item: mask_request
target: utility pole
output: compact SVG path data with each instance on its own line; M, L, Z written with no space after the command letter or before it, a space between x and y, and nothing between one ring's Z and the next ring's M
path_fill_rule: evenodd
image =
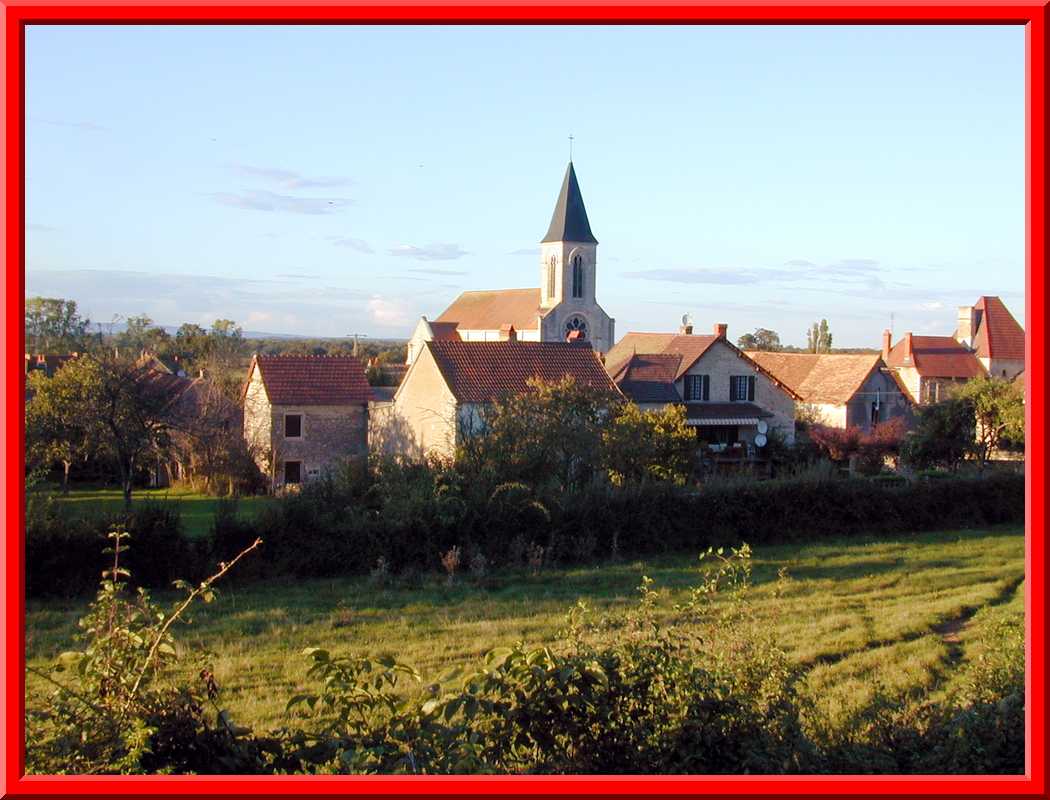
M359 356L359 346L358 341L359 337L364 338L369 338L366 334L352 333L347 335L354 337L354 343L353 347L352 354L355 358Z

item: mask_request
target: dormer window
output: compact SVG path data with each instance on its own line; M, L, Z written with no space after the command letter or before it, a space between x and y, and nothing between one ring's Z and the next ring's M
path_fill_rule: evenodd
M583 298L583 270L582 257L578 254L573 257L572 262L573 271L572 276L572 298Z

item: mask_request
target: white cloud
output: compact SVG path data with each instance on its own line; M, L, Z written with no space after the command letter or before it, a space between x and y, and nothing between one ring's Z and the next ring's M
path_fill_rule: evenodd
M250 177L256 177L276 183L286 189L294 189L327 188L350 185L353 181L346 177L333 176L308 178L297 172L279 168L234 164L231 168L240 174Z
M409 322L411 317L406 305L401 300L393 300L374 294L367 303L367 307L375 324L386 327L405 327Z
M347 198L301 198L260 190L249 190L242 193L213 193L212 196L218 203L236 208L272 212L280 212L316 215L333 213L351 205L353 201Z
M390 255L408 257L426 261L433 260L454 260L468 254L458 243L432 243L422 247L411 245L400 245L389 250Z

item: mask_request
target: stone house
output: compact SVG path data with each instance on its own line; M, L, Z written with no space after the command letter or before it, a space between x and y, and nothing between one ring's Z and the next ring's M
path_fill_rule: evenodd
M566 170L548 230L540 244L539 287L464 292L433 321L423 317L417 324L408 343L407 363L411 364L420 353L425 342L449 340L472 341L499 341L508 339L508 331L512 328L518 341L563 342L571 338L587 340L598 352L606 352L614 341L614 322L596 301L597 240L592 233L574 168L571 161Z
M947 398L952 387L974 378L987 375L987 371L975 353L967 346L952 336L917 336L908 331L899 342L891 347L891 333L887 329L883 334L882 360L895 371L900 382L906 389L913 403L920 404L936 403Z
M586 341L550 342L520 341L510 337L507 341L479 342L440 340L424 342L401 384L389 401L374 404L376 416L370 431L371 451L416 458L432 454L451 458L462 438L483 430L485 410L495 401L508 395L526 392L533 377L551 383L571 375L579 384L619 393L603 368L599 356Z
M372 396L361 361L351 356L256 356L252 359L243 391L244 435L259 469L268 477L272 491L298 484L318 476L348 459L367 457L368 404Z
M679 333L628 333L606 356L606 369L623 394L644 409L657 409L673 403L685 405L687 424L695 429L697 438L717 448L749 447L773 430L788 443L794 443L794 406L802 397L728 340L726 324L714 325L713 335L693 335L691 325L684 325Z
M907 390L900 382L895 371L888 368L878 353L854 354L828 354L746 351L748 356L802 398L800 409L804 409L819 423L840 428L857 427L869 433L877 423L899 417L909 418L913 404Z

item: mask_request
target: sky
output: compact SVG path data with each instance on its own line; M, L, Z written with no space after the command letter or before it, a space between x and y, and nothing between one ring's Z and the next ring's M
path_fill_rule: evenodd
M167 326L232 318L246 330L318 336L408 337L421 314L435 319L462 290L540 286L539 241L546 231L572 146L574 164L598 247L597 300L616 321L616 333L675 330L686 312L700 332L725 321L732 339L759 326L777 331L785 344L803 345L809 324L826 317L838 347L879 347L882 329L951 335L958 307L997 294L1024 325L1024 32L1022 26L462 26L35 26L26 30L26 294L74 298L82 312L98 323L142 313Z

